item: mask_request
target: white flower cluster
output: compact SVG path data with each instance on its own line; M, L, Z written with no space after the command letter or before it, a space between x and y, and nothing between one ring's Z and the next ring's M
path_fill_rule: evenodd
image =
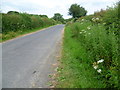
M98 64L103 62L104 60L105 59L100 59L102 60L97 61Z
M91 29L89 25L87 28L89 31Z
M83 18L81 21L85 21Z
M79 32L80 34L85 33L89 35L92 33L86 33L87 31L83 29L84 30L82 30Z
M83 30L80 31L82 32L79 32L80 34L85 33L87 32L83 29Z
M102 59L98 61L93 63L93 68L96 69L98 73L101 73L102 70L100 69L98 69L98 64L103 62L105 60L103 59Z
M97 16L97 18L93 17L95 18L92 18L92 22L93 20L94 22L100 20Z

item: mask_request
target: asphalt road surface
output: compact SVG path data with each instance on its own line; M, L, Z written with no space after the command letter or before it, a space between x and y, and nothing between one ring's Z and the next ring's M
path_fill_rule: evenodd
M51 73L52 69L52 64L56 62L55 61L52 57L53 57L53 55L57 49L57 44L61 41L62 35L62 31L64 27L64 25L55 25L57 26L50 27L44 30L31 34L20 37L6 42L2 44L2 88L37 88L41 87L43 88L47 87L47 83L49 79L48 75Z

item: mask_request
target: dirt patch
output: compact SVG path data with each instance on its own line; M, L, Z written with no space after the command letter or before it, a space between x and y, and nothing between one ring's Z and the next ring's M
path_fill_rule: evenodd
M62 33L62 37L60 41L57 46L56 53L55 51L56 54L55 59L58 61L56 63L52 64L52 66L54 69L54 73L50 74L50 84L49 88L55 88L55 87L57 84L57 77L59 77L58 74L58 69L60 64L60 60L62 55L62 47L64 35L64 28L61 33Z

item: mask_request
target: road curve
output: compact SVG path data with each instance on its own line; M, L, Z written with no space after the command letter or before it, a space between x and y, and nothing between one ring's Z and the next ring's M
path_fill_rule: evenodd
M57 26L50 27L44 30L31 34L14 39L6 42L2 44L2 88L30 88L47 87L46 83L48 82L48 74L51 73L51 65L55 62L51 59L50 58L56 48L58 41L59 43L62 37L62 33L61 33L64 27L64 25L55 25Z

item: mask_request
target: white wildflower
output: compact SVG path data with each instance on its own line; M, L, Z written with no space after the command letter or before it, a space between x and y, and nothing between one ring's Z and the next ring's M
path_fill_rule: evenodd
M96 18L92 18L92 21L96 20L94 19Z
M82 34L82 32L78 32L81 34Z
M97 71L98 73L102 73L100 72L103 70L99 69Z
M87 33L90 35L92 33Z
M96 62L93 63L93 68L96 69L98 68L98 66Z
M84 19L80 20L83 21L84 21Z
M97 61L98 64L103 62L104 60L105 59L100 59L102 60Z
M96 20L99 20L99 18L96 18Z
M95 69L99 68L98 67L98 65L92 67Z
M84 29L80 31L86 31Z
M91 29L88 25L87 29L90 30Z

